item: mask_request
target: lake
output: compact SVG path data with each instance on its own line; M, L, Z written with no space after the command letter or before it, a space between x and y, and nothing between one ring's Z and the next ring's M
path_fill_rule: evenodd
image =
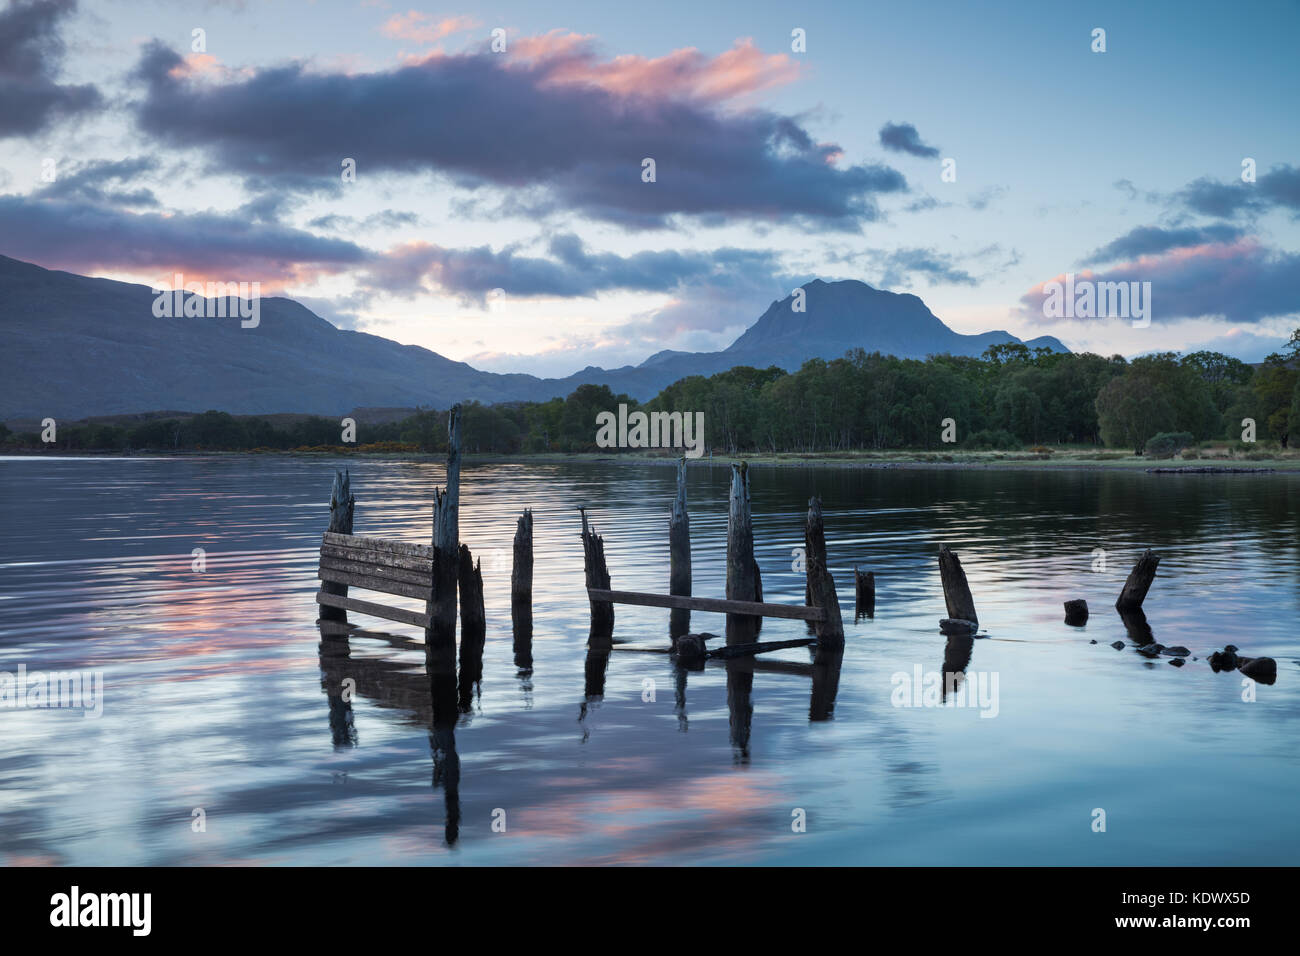
M358 534L429 543L438 463L267 457L0 459L0 672L102 671L102 715L71 709L0 707L0 861L12 864L1104 864L1294 864L1299 847L1300 727L1300 478L1284 475L1155 475L1100 471L993 471L756 467L751 471L756 549L767 601L802 604L805 575L795 567L809 495L823 497L830 561L845 614L846 648L838 675L810 675L805 647L679 672L666 654L626 648L589 656L578 503L603 535L614 588L666 592L673 468L618 462L467 464L462 475L461 538L482 559L488 635L478 684L430 688L419 629L354 614L349 638L323 637L317 626L316 573L334 467L351 468ZM700 461L688 471L695 595L723 597L728 467ZM1184 668L1134 652L1113 602L1143 547L1164 557L1144 610L1156 641L1191 649ZM525 506L536 513L532 668L517 667L508 598L514 520ZM959 552L980 616L979 638L956 648L937 629L945 610L935 554L941 543ZM1277 683L1244 686L1240 673L1212 673L1205 656L1229 643L1278 661ZM961 706L929 706L909 682L969 653ZM615 639L665 648L669 611L618 605ZM853 623L853 565L876 573L876 615ZM1064 625L1062 601L1085 597L1093 615L1082 629ZM802 622L767 619L763 640L804 637ZM692 631L723 632L721 615L693 612Z

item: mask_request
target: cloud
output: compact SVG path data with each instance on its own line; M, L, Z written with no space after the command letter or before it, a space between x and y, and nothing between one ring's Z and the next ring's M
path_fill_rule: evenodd
M76 9L76 0L17 0L0 13L0 138L28 135L42 131L57 119L83 113L102 105L102 96L93 85L60 85L54 80L66 46L57 31L58 23Z
M1225 183L1204 177L1194 181L1174 195L1174 199L1192 212L1220 218L1233 218L1240 214L1251 215L1275 209L1285 209L1300 217L1300 168L1282 164L1272 168L1267 172L1259 175L1255 183L1236 181Z
M1295 292L1300 285L1300 254L1268 249L1252 238L1243 238L1233 242L1178 248L1099 271L1084 270L1075 277L1096 282L1151 282L1151 316L1154 322L1164 323L1183 318L1213 317L1235 323L1253 324L1272 317L1300 316L1300 299ZM1043 321L1044 283L1037 284L1020 299L1025 317ZM1048 281L1064 282L1064 275Z
M117 161L95 160L73 165L70 171L60 169L54 182L42 187L37 194L40 198L84 200L93 203L113 205L157 207L160 203L152 191L143 187L130 190L106 189L107 184L124 182L142 174L154 171L158 165L156 160L144 156Z
M454 16L440 19L432 15L413 10L406 13L392 15L381 27L381 31L388 36L423 44L433 44L450 35L477 27L480 22L469 16Z
M777 269L771 252L724 248L704 252L644 251L625 256L612 253L592 253L576 235L560 233L548 241L548 258L521 254L516 244L494 252L489 246L455 249L417 241L395 247L366 267L361 281L366 288L397 294L412 294L431 287L483 304L489 292L500 289L510 297L589 297L612 290L669 293L681 289L686 283L735 273L773 276Z
M1144 226L1135 228L1124 235L1097 249L1080 261L1084 264L1095 264L1146 255L1159 254L1173 249L1191 247L1215 243L1228 243L1236 241L1244 235L1244 230L1231 225L1219 223L1201 227L1164 228L1156 226Z
M113 269L130 272L173 270L231 281L258 281L281 284L308 279L316 274L338 272L367 260L371 254L349 241L319 237L289 227L249 222L246 217L212 212L188 213L135 213L73 199L60 200L0 195L0 235L5 236L4 254L46 266L84 273Z
M883 125L878 134L881 146L892 151L905 153L922 158L937 158L940 154L940 150L921 141L917 129L910 123L895 124L891 122Z
M839 146L817 143L795 119L763 110L727 111L719 103L770 81L771 62L746 43L712 60L693 50L655 61L632 57L596 62L583 38L548 35L535 51L517 39L509 56L480 52L455 55L435 54L420 62L381 72L353 74L311 72L298 63L217 82L194 82L173 73L180 57L155 41L146 48L135 73L147 88L135 118L142 129L168 146L204 148L215 169L241 175L253 189L336 190L342 158L355 157L358 175L438 172L466 190L497 186L524 198L518 209L534 216L581 214L633 228L666 227L681 215L712 223L744 218L852 231L881 216L874 197L908 188L901 173L883 164L838 165ZM642 159L656 160L656 182L642 182Z

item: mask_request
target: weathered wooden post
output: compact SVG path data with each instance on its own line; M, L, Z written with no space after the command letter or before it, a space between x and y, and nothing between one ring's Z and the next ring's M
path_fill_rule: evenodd
M692 574L686 488L686 459L684 455L679 461L677 471L676 495L672 508L669 525L670 567L670 594L688 596L692 595ZM670 637L675 641L679 636L688 633L690 624L690 609L673 609L670 613Z
M513 562L511 580L511 604L515 658L518 666L531 667L533 553L533 516L530 508L525 510L518 520L513 546Z
M844 645L844 635L840 609L833 578L828 569L821 499L813 496L809 501L805 532L806 591L810 596L810 606L822 608L826 613L825 619L815 623L815 630L818 640L817 659L825 659L829 655L843 651Z
M754 558L750 489L747 462L732 463L732 476L729 498L726 580L726 600L755 602L760 601L756 562ZM758 632L757 621L752 615L727 614L727 643L751 643Z
M585 510L580 508L582 519L582 538L584 550L584 565L586 585L589 589L610 590L610 577L605 558L602 538L589 527ZM589 635L589 643L607 644L611 642L614 623L614 605L610 602L591 599L591 623Z
M461 636L459 650L459 701L462 712L469 712L474 687L482 680L482 661L485 639L485 617L482 587L481 567L474 561L469 548L462 544L459 549L458 564L458 577L461 617Z
M861 617L874 618L875 587L874 572L862 572L855 564L854 568L855 582L855 622Z
M332 485L330 501L330 516L328 531L332 533L352 535L355 498L350 491L350 474L346 470L342 472L336 471ZM321 620L347 622L346 609L320 605L319 614ZM321 581L321 592L347 597L349 586L337 582Z
M1141 608L1154 579L1161 557L1147 548L1139 558L1128 577L1115 606L1121 611Z
M454 646L455 638L459 552L458 526L460 469L460 418L461 408L458 403L450 410L448 421L449 439L445 491L435 488L433 556L434 594L428 608L430 626L426 634L427 645L449 643Z
M949 622L968 622L972 630L978 627L978 620L970 590L958 556L944 545L939 552L939 563Z

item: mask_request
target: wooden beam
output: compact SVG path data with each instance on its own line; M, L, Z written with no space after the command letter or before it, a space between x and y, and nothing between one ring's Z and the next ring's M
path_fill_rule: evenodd
M318 571L318 578L323 581L338 583L368 590L421 599L427 602L432 596L432 587L431 582L420 585L411 584L368 575L350 573L323 567Z
M423 573L427 576L431 574L433 563L431 558L392 554L375 551L341 547L323 544L320 550L322 557L326 557Z
M323 543L337 547L374 551L383 553L421 557L432 559L432 548L423 545L370 537L326 532L323 536Z
M417 571L390 567L365 561L347 560L323 555L320 561L320 568L380 578L419 586L432 587L431 570Z
M656 607L709 611L721 613L818 621L825 620L826 613L822 608L684 596L587 588L591 602L603 602Z
M803 638L792 640L725 645L720 648L707 651L707 657L711 659L729 659L789 648L804 647L816 643L816 638Z
M395 608L321 592L316 594L316 602L323 606L351 610L377 617L409 624L419 627L428 628L428 615L400 608Z

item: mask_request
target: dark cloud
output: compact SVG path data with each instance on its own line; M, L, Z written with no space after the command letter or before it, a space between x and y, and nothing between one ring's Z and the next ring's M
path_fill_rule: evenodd
M1191 247L1214 243L1228 243L1236 241L1244 235L1244 230L1228 224L1219 223L1201 227L1164 228L1155 226L1137 227L1124 235L1095 250L1082 260L1082 264L1094 264L1163 253L1173 249Z
M880 217L875 195L907 190L902 174L885 165L836 166L839 148L817 142L793 119L762 110L728 111L709 101L656 93L653 85L629 93L590 82L572 82L565 70L588 69L589 63L558 53L535 61L485 53L439 56L386 72L352 74L309 72L299 65L267 69L221 82L189 82L178 55L155 42L147 47L135 72L146 88L136 116L141 128L167 145L203 147L216 168L241 175L258 189L336 190L343 158L355 158L358 174L439 172L461 187L497 186L528 195L531 214L578 213L635 228L668 226L677 215L714 223L742 218L851 229ZM642 182L642 159L655 159L657 182Z
M879 131L880 143L884 148L922 158L937 158L940 154L940 150L921 141L918 131L912 124L904 123L900 124L886 123Z
M500 289L510 296L588 297L604 291L673 292L690 282L731 273L772 276L776 270L775 256L770 252L725 248L703 252L645 251L626 256L590 252L577 236L564 234L550 238L547 258L522 254L517 244L495 252L488 246L454 249L419 242L394 248L366 268L362 284L374 290L408 295L421 289L427 282L444 291L481 303L492 290Z
M383 210L359 219L355 217L337 214L327 214L308 221L310 227L339 231L367 230L377 228L394 228L419 225L421 219L416 213L396 210Z
M66 46L57 31L58 23L76 9L76 0L17 0L0 13L0 138L38 133L59 118L72 116L97 107L102 103L102 96L93 85L60 85L55 80Z
M76 200L57 200L8 195L0 197L0 228L6 254L49 267L85 273L101 269L135 270L173 268L220 275L233 281L283 281L316 271L337 272L365 261L372 254L348 241L318 237L290 227L253 223L243 216L208 212L182 214L136 213Z
M158 165L156 160L144 156L117 161L96 160L74 165L68 170L58 169L56 181L41 188L37 194L40 198L57 199L76 199L98 204L144 207L156 207L160 203L149 188L139 187L133 189L105 188L112 184L124 183L146 173L154 171Z
M979 281L967 271L957 266L952 256L933 249L919 248L905 248L892 251L882 257L878 267L882 270L880 281L882 289L910 285L915 276L923 276L929 284L942 283L975 286Z
M1174 199L1191 211L1203 215L1225 218L1262 213L1274 209L1286 210L1300 217L1300 169L1283 163L1258 176L1255 183L1236 181L1225 183L1207 178L1195 180L1175 195Z
M1253 323L1273 317L1300 316L1300 254L1272 250L1247 238L1233 243L1176 251L1080 276L1095 282L1151 282L1151 318L1162 323L1185 318L1220 317L1230 322ZM1042 320L1043 288L1039 285L1020 299L1026 316Z

